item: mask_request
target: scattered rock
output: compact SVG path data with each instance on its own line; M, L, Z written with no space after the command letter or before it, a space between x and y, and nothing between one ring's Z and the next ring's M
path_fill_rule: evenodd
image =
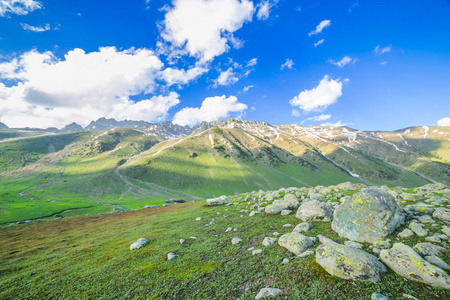
M293 212L290 210L285 210L287 209L283 210L282 209L281 214L283 216L289 215Z
M225 231L225 233L232 231L234 229L232 227L228 227Z
M409 229L405 229L397 235L400 237L405 238L406 238L410 237L414 235L413 231L412 231Z
M418 216L418 220L422 223L435 223L436 221L429 215L424 215L419 217Z
M292 232L281 236L278 241L278 243L280 246L285 248L296 255L298 255L302 253L315 244L316 240L316 238L311 237L307 237L301 234L296 232Z
M298 224L293 230L293 232L296 232L301 233L309 231L313 226L312 224L303 222L303 223Z
M442 232L449 237L450 237L450 227L445 226L442 228Z
M277 238L268 237L264 238L264 239L262 243L262 245L267 247L268 246L272 245L273 244L277 241Z
M324 244L320 245L316 250L316 262L320 265L330 274L341 278L359 281L366 281L377 282L380 280L381 276L387 273L386 267L374 256L356 248L339 244L331 240Z
M328 203L321 202L316 200L303 203L299 208L295 217L298 218L305 222L316 221L323 221L328 222L332 220L333 216L334 207Z
M422 256L429 256L434 255L438 256L442 254L445 250L443 247L429 243L418 243L413 247L416 252Z
M178 255L173 254L175 253L168 253L167 256L167 261L169 261L177 257Z
M438 208L434 211L433 216L435 218L437 218L443 221L450 222L450 209L445 208L441 207L439 208Z
M198 221L202 220L202 217L199 217L194 220Z
M258 250L253 250L252 253L253 256L257 255L262 253L264 251L261 249L256 249Z
M415 222L411 222L409 226L409 227L416 235L421 236L427 236L428 234L428 229L427 231L424 227L423 229L423 224Z
M257 214L261 214L260 213L259 211L251 211L249 215L251 217Z
M138 249L145 245L148 241L147 239L143 238L139 238L139 239L130 245L130 250L133 250Z
M273 235L277 236L281 234L277 232L273 232Z
M284 224L283 227L285 228L290 227L294 227L294 225L292 224ZM450 231L450 228L449 229Z
M425 256L424 259L430 263L444 270L450 271L450 265L449 265L443 260L437 256L436 255L432 255L430 256Z
M443 270L429 263L425 260L410 247L401 243L397 243L390 249L381 251L380 256L381 260L393 270L397 274L411 280L427 284L436 287L441 287L446 289L450 289L450 276Z
M377 241L373 243L373 247L374 246L377 248L383 249L387 249L391 248L391 246L390 241L386 240L382 241Z
M272 297L280 295L284 292L283 291L279 289L273 288L264 288L260 290L260 291L255 298L255 299L259 299L268 297Z
M180 239L179 242L180 244L184 244L185 242L185 240L184 239Z
M372 242L380 240L393 232L398 226L404 222L405 216L402 209L398 205L393 196L380 188L367 188L355 194L348 200L337 207L334 213L332 225L332 229L342 237L355 241L364 242Z
M359 243L351 241L346 241L345 240L344 245L356 248L357 249L362 249L363 247L363 245Z
M286 194L283 199L282 202L288 206L288 208L293 209L294 209L298 208L299 204L299 202L296 196L292 194Z
M311 250L307 250L302 253L297 256L301 258L309 256L314 255L315 252Z
M209 199L206 200L207 205L210 206L214 206L226 204L230 203L230 201L229 197L225 196L220 196L220 197Z
M286 264L290 262L290 260L286 258L284 258L282 262L282 264Z
M381 294L377 293L372 293L371 298L371 300L389 300L389 298Z
M238 244L243 240L237 237L236 237L232 239L231 243L234 245Z

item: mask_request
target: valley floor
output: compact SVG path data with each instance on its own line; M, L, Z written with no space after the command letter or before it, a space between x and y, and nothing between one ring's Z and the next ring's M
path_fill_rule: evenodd
M287 216L260 214L250 217L240 205L209 207L202 201L118 213L59 219L37 223L6 226L0 227L0 299L235 299L254 299L261 288L270 287L282 289L284 293L279 299L369 299L372 293L377 292L394 299L404 299L404 293L420 299L450 299L450 291L409 281L390 271L378 283L349 281L328 275L315 261L314 255L300 258L275 244L266 248L261 244L264 238L272 236L275 231L283 235L293 230L282 225L302 223L292 214ZM307 235L314 236L322 234L342 244L342 239L330 229L330 222L316 222ZM149 242L140 249L130 251L129 246L139 238L146 238ZM261 254L254 256L247 248L264 249ZM166 261L169 251L178 255L174 260ZM243 241L235 246L230 243L235 236ZM404 243L415 244L417 238L412 238ZM291 261L286 264L281 263L286 257ZM178 243L181 238L187 241L182 244ZM231 231L225 232L231 226Z

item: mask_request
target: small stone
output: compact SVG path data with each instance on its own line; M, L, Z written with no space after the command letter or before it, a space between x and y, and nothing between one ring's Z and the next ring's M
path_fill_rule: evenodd
M296 232L301 233L309 231L312 227L313 229L313 225L309 223L304 222L299 224L294 228L293 232Z
M241 239L236 237L232 239L231 243L234 245L238 244L243 240Z
M430 237L426 237L425 240L428 242L441 243L441 239L437 236L428 236Z
M391 248L391 246L390 241L386 240L382 241L377 241L373 243L374 247L382 249L387 249Z
M435 223L436 221L429 215L424 215L419 217L418 216L418 220L422 223Z
M239 230L236 228L234 228L233 231L235 231L235 232Z
M402 296L406 299L415 300L419 300L419 299L415 297L408 294L402 294Z
M308 251L305 251L302 253L297 256L301 258L313 255L315 252L311 250L306 250Z
M138 249L145 245L148 241L148 240L144 238L141 238L139 239L130 245L130 250L133 250Z
M180 244L184 244L185 242L185 240L184 239L180 239L179 242Z
M284 258L282 262L282 264L286 264L290 262L290 260L286 258Z
M173 259L179 255L175 255L174 253L168 253L167 256L167 260L169 261Z
M428 256L435 255L437 256L443 254L441 253L445 251L445 248L429 243L417 243L413 248L416 252L422 256Z
M300 233L294 232L286 234L285 234L280 237L278 241L278 243L280 246L285 248L296 255L298 255L302 253L308 249L310 247L314 245L317 239L313 237L307 237Z
M344 245L356 248L357 249L362 249L363 247L363 245L359 243L351 241L346 241L345 240Z
M256 249L258 250L253 250L252 253L253 256L257 255L262 253L264 251L261 249Z
M283 210L282 209L281 214L283 216L290 215L292 212L292 210L285 210L287 209Z
M246 250L248 251L250 251L254 250L254 247L251 247Z
M414 236L414 234L412 230L408 229L405 229L397 235L402 238L407 238L413 236Z
M292 224L284 224L283 227L286 228L290 227L294 227L294 225ZM449 227L449 229L450 229L450 228Z
M450 271L450 265L449 265L443 260L437 256L436 255L432 255L430 256L424 256L425 260L434 265L444 270Z
M234 229L232 227L228 227L225 232L226 233L231 231Z
M442 221L450 222L450 209L442 207L440 207L436 209L433 214L433 217L436 218L440 219Z
M191 236L190 239L197 239L197 237L193 236Z
M274 232L273 235L277 236L281 233L276 232Z
M277 238L268 237L264 238L264 239L262 243L262 245L267 247L268 246L272 245L273 244L277 241Z
M202 217L199 217L194 220L198 221L202 220Z
M389 298L381 294L377 293L372 293L371 298L371 300L389 300Z
M255 299L259 299L268 297L272 297L277 296L283 293L282 290L274 288L264 288L260 290L260 291L255 298Z
M442 232L448 236L449 238L450 236L450 227L445 226L442 228Z
M411 222L413 223L410 223L409 228L417 235L423 237L428 235L428 231L427 230L423 228L423 224L415 222Z
M382 249L376 248L374 247L372 250L373 253L376 254L380 254L381 250Z
M259 211L251 211L249 215L251 217L257 214L261 214L260 213Z

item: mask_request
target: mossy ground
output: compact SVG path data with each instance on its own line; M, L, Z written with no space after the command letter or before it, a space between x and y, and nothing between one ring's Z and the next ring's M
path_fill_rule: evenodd
M0 298L5 299L218 299L253 299L260 289L267 286L280 288L285 292L279 299L368 299L373 292L378 292L395 299L402 299L403 292L421 299L449 299L450 292L406 280L390 271L379 283L352 282L328 275L314 260L314 256L299 258L275 244L269 247L262 246L263 239L276 231L282 234L290 232L293 228L284 228L283 224L289 223L295 225L302 222L293 215L284 216L259 214L252 217L239 211L244 207L234 206L206 207L203 201L158 208L137 210L129 212L53 220L38 223L0 227ZM340 242L344 242L330 228L330 223L316 222L307 236L321 234ZM140 249L129 251L130 244L142 237L148 238L149 243ZM251 247L263 249L263 253L255 256L246 250ZM173 252L179 256L170 262L165 259L168 252ZM243 240L239 245L231 245L232 237L238 237ZM237 228L237 231L225 232L228 227ZM287 265L282 264L283 258L291 259ZM180 238L187 240L185 244L179 245ZM202 221L194 221L198 217L202 217ZM192 235L198 239L189 239ZM212 221L214 225L206 226Z

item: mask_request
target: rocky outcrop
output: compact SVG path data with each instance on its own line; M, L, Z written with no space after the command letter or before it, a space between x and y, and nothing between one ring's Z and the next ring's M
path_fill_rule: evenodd
M369 188L355 194L348 200L337 207L334 212L332 225L332 229L342 237L355 241L364 242L375 242L385 237L394 231L397 227L403 223L405 217L403 211L398 205L392 195L380 188Z
M208 206L214 206L226 204L230 203L230 201L229 197L225 196L221 196L216 198L207 199L206 202Z

